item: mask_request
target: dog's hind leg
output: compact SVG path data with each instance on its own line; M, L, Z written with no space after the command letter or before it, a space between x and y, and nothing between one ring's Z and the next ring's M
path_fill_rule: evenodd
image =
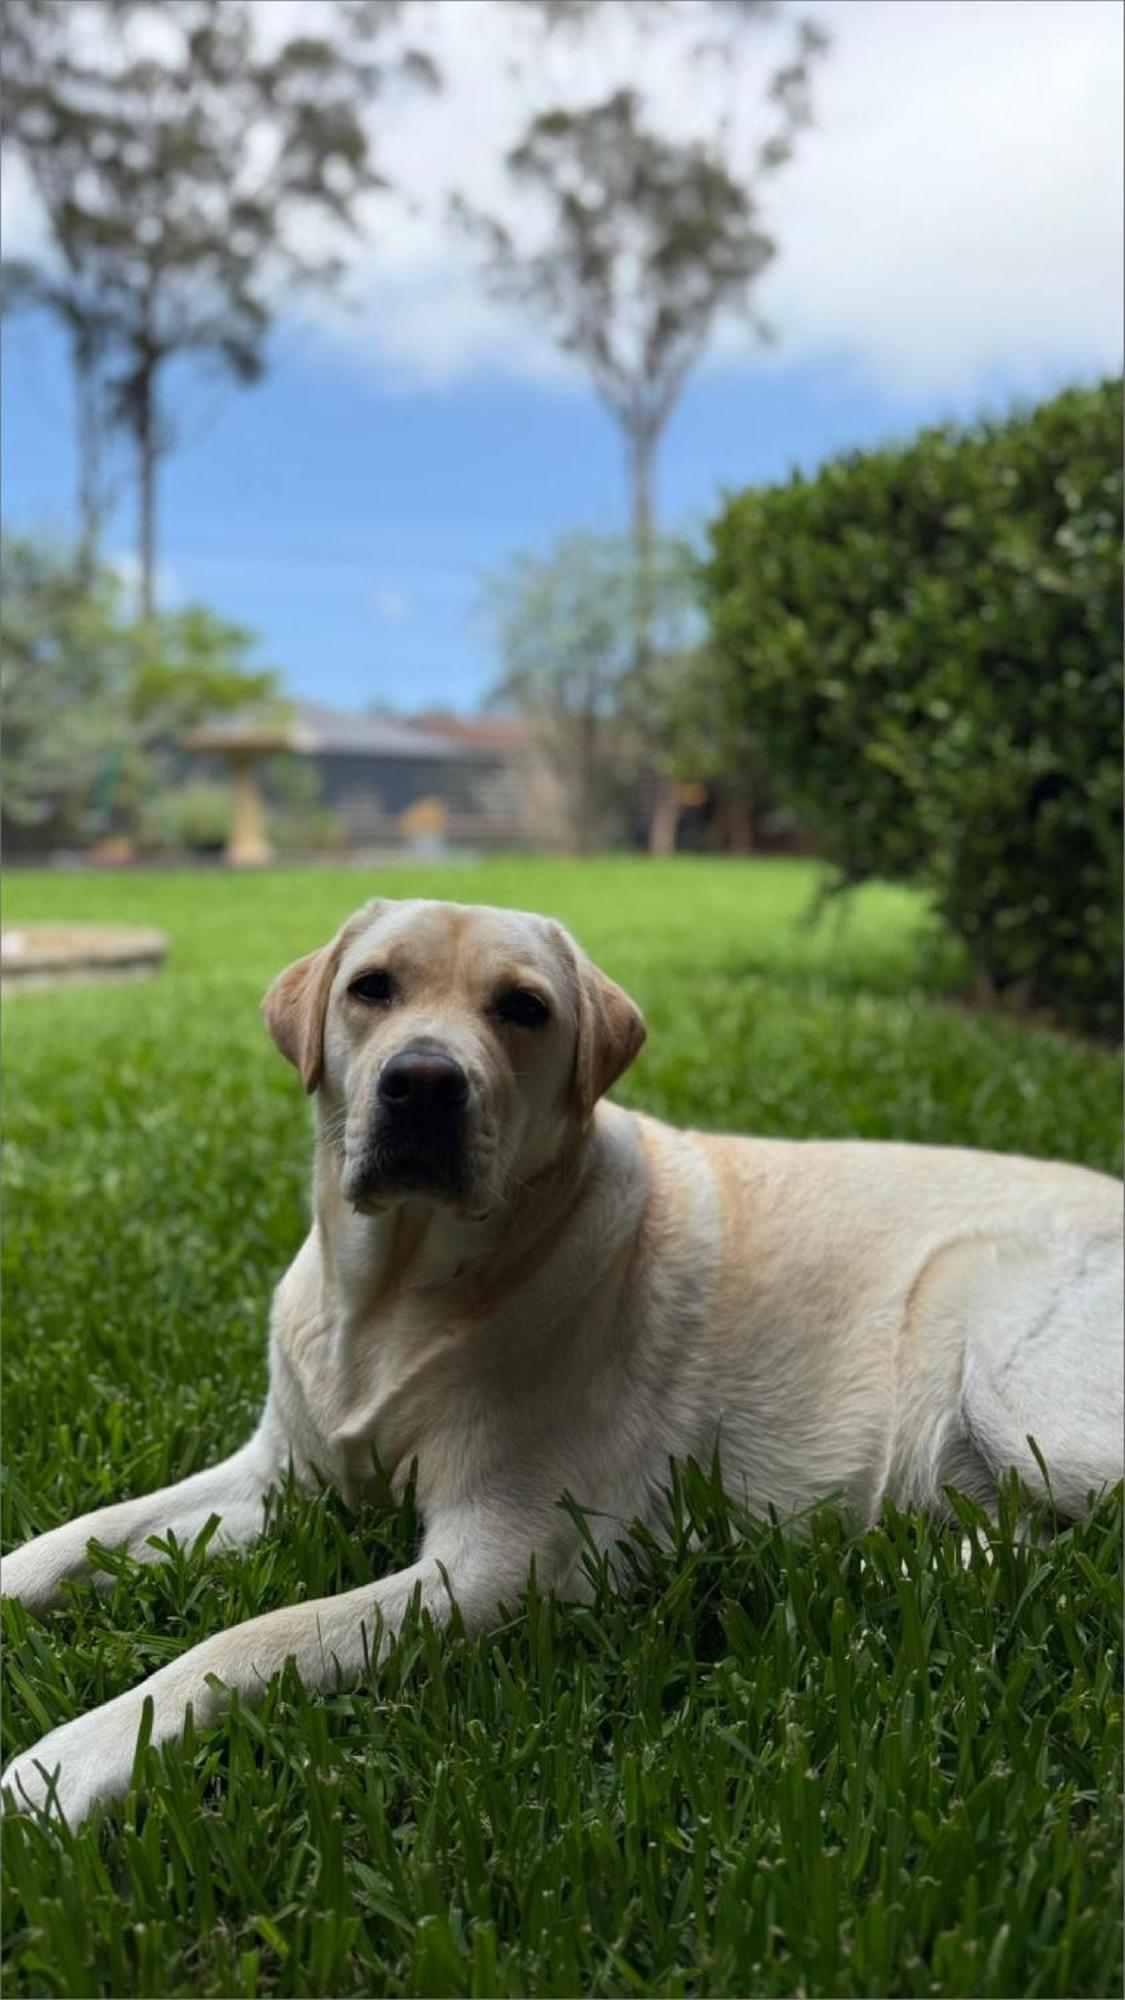
M1013 1466L1033 1492L1045 1493L1044 1466L1052 1500L1064 1516L1079 1515L1091 1495L1120 1479L1125 1472L1122 1267L1120 1243L1068 1230L1056 1236L1013 1235L982 1240L960 1269L963 1280L971 1279L960 1403L966 1434L996 1479Z

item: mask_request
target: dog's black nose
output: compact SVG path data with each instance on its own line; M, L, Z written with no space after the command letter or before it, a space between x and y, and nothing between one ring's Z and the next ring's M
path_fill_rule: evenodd
M468 1079L460 1064L450 1055L440 1050L406 1049L390 1058L381 1072L377 1095L384 1106L397 1113L409 1113L431 1118L449 1117L463 1106L468 1096Z

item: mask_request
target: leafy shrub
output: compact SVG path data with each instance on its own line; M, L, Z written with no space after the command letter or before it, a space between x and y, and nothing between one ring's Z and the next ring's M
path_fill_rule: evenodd
M128 636L118 616L114 580L106 574L86 579L72 560L49 545L5 536L2 545L3 597L0 609L0 685L3 707L0 777L5 845L50 848L105 831L104 796L130 755L125 726L132 661Z
M1121 1022L1122 384L1115 381L1061 395L1033 412L964 433L930 430L905 447L849 456L781 487L734 496L713 524L703 587L734 710L761 737L777 784L819 834L847 884L875 875L927 883L991 990L1054 1011L1077 1027L1109 1032Z
M232 800L229 785L200 780L182 784L152 801L146 809L141 822L142 845L148 849L205 853L221 853L226 843L230 828Z
M262 780L268 803L269 838L280 854L338 854L347 850L346 830L338 814L324 803L322 775L309 761L291 753L280 753L267 760L262 771Z
M306 855L339 856L346 853L348 845L347 832L338 814L326 806L311 806L306 808L291 807L271 810L268 815L268 832L271 843L279 855L293 856Z
M38 538L3 537L3 605L0 620L0 668L4 721L0 768L4 838L39 852L114 832L148 838L148 823L167 817L162 796L175 769L176 746L187 727L225 712L276 703L276 676L248 664L254 636L197 604L139 622L127 609L120 578L108 569L90 569L74 553ZM225 829L196 841L187 833L175 844L222 846Z

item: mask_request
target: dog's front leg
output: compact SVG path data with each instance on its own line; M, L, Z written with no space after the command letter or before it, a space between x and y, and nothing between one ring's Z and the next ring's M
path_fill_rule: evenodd
M182 1543L191 1543L215 1514L221 1518L215 1545L248 1544L262 1534L265 1496L284 1474L288 1457L280 1430L269 1409L252 1439L231 1457L182 1481L149 1494L94 1510L28 1541L5 1556L0 1564L0 1591L38 1611L57 1603L64 1581L101 1573L87 1551L91 1540L111 1549L125 1549L141 1560L158 1560L159 1551L150 1546L150 1538L173 1535Z
M462 1514L440 1522L427 1534L419 1561L385 1579L341 1595L269 1613L213 1636L123 1695L55 1729L11 1763L0 1781L10 1806L59 1809L73 1828L95 1805L121 1796L128 1788L146 1702L152 1701L151 1743L158 1745L180 1737L189 1706L197 1726L214 1722L232 1690L245 1702L257 1701L290 1657L305 1684L315 1691L356 1684L393 1639L416 1593L435 1620L445 1621L455 1600L470 1631L479 1631L496 1618L500 1604L516 1601L525 1587L534 1547L514 1524ZM550 1561L544 1565L544 1581L550 1581Z

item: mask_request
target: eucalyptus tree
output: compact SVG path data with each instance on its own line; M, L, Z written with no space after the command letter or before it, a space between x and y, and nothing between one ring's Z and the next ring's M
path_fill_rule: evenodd
M498 299L521 308L582 365L625 441L636 560L635 671L642 684L652 675L652 590L657 454L671 416L723 313L740 312L759 338L769 333L754 307L755 286L778 249L761 207L765 181L791 158L797 136L811 121L811 72L828 39L813 22L795 18L793 45L765 84L765 127L744 171L736 165L729 128L695 141L671 136L657 126L637 91L627 87L579 108L553 108L535 115L505 161L512 189L534 221L529 228L455 200L453 213L477 244L486 283ZM777 11L756 0L730 1L698 10L702 33L691 57L729 59L745 27ZM580 27L598 13L578 0L560 10L560 24ZM642 10L651 21L676 9L648 0Z
M642 706L633 670L633 624L636 589L636 555L630 538L577 533L565 536L544 556L520 555L486 581L482 608L499 655L500 671L489 697L496 707L515 710L535 724L538 745L562 794L574 848L586 852L612 839L635 802L655 721L656 688ZM694 564L686 545L660 537L651 551L652 624L662 660L682 655L698 633Z
M57 322L66 337L74 386L76 447L78 471L79 566L88 581L94 567L108 498L105 458L108 405L105 376L111 329L88 262L65 230L55 229L49 252L41 258L5 256L0 272L4 313L43 311ZM71 118L65 91L50 84L61 77L68 29L64 0L5 0L0 33L0 139L8 163L17 155L27 167L45 215L62 217L89 150L90 134L82 123Z
M23 160L39 198L50 238L42 257L19 265L10 301L50 311L68 330L82 414L82 510L87 537L97 541L97 453L107 428L123 430L134 448L139 492L139 561L142 612L152 614L155 597L157 466L178 439L165 379L172 363L188 362L248 383L262 373L270 324L295 287L335 285L366 215L366 198L386 188L372 158L367 115L376 92L397 78L434 82L435 72L425 56L384 38L401 11L391 0L324 0L311 31L272 39L252 0L85 0L81 8L54 0L7 0L2 108L5 143Z

